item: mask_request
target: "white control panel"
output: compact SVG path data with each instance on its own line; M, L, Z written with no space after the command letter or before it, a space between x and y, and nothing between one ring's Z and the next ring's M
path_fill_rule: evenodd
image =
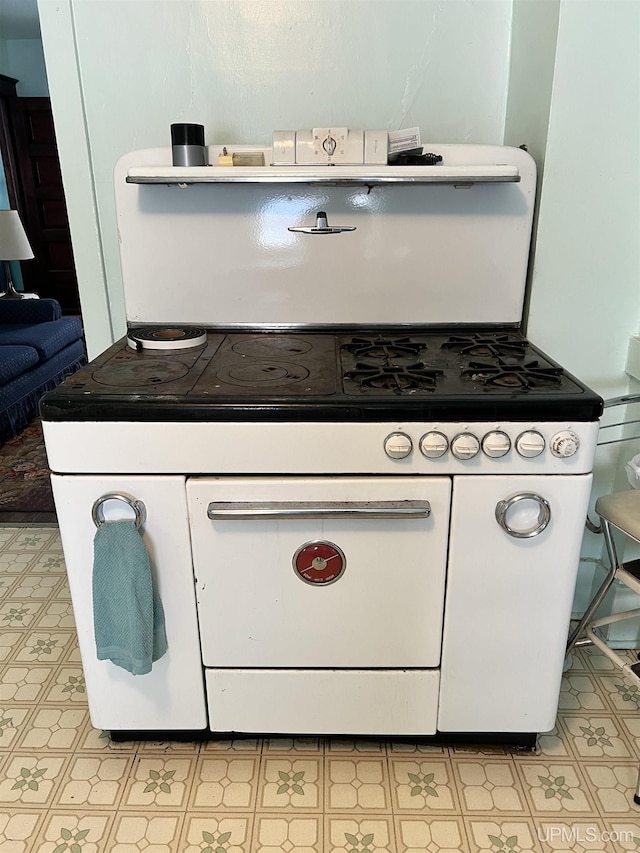
M460 463L465 467L470 464L475 468L480 464L483 470L492 470L491 465L500 465L499 470L515 468L519 471L544 469L555 470L557 464L566 465L579 458L583 442L579 433L592 425L571 425L549 424L530 426L514 423L500 425L492 424L469 423L465 424L438 424L414 434L410 424L386 435L383 442L384 453L392 460L416 460L428 461L439 468L455 466L450 470L457 470ZM530 470L526 467L532 464L536 467Z
M273 131L272 166L294 165L362 165L367 164L386 165L388 158L388 132L381 130L352 130L340 127L331 128L315 128L311 130L285 131Z

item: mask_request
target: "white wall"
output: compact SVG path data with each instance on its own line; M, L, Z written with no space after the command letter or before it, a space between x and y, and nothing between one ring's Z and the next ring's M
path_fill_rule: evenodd
M41 39L8 39L6 43L8 58L9 75L19 80L15 91L19 97L47 97L49 93L45 65L42 43Z
M506 97L511 0L476 0L472 3L415 0L157 0L40 0L39 5L48 72L90 354L97 353L125 328L113 200L112 171L116 160L128 150L170 144L169 127L172 122L189 121L205 124L207 143L270 143L272 129L311 127L339 123L354 127L385 128L420 125L425 142L502 142Z
M518 147L525 143L528 151L535 159L541 177L546 150L548 123L554 71L560 0L545 0L539 3L528 0L513 0L513 5L508 96L505 125L504 144Z
M640 389L624 372L629 336L640 328L640 50L640 3L623 0L562 1L561 5L544 178L541 200L528 329L529 336L607 398ZM621 466L631 453L629 444L600 449L596 461L593 499L614 488L626 488ZM601 538L587 533L583 549L585 559L580 575L575 610L581 611L601 575L593 568L602 548ZM625 412L618 408L613 414L621 417Z

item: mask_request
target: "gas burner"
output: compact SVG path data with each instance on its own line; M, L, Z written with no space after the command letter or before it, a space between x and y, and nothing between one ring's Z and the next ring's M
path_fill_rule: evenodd
M504 334L498 335L470 334L468 335L452 336L442 345L442 349L452 349L461 354L480 358L508 356L524 357L527 344L525 340Z
M354 370L345 372L344 377L356 381L362 388L390 391L396 394L401 394L406 391L421 390L434 390L436 386L438 377L442 375L444 371L427 368L422 362L407 366L395 365L373 366L358 362Z
M343 345L343 349L347 351L358 358L387 361L403 357L415 358L422 350L426 349L426 344L413 340L408 337L390 338L378 337L355 337L348 343Z
M538 361L533 361L523 365L489 364L478 362L470 362L469 366L461 371L462 377L484 385L520 390L528 390L551 385L556 386L560 385L563 372L562 368L556 367L541 367Z
M185 327L177 326L154 326L131 328L127 334L127 344L135 350L145 349L162 350L166 351L196 347L205 344L207 340L207 334L205 329L197 327Z

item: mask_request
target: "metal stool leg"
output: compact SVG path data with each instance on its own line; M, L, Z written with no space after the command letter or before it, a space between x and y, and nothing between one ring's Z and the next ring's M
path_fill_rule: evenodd
M566 654L570 653L581 635L584 627L591 619L612 585L615 579L616 571L618 567L618 559L609 524L606 520L602 519L602 527L610 566L607 575L598 591L578 624L569 637L567 645Z

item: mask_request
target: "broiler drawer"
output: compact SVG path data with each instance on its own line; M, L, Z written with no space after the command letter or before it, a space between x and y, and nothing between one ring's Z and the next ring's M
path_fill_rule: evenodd
M219 732L255 732L288 734L411 735L433 735L436 730L440 670L289 670L267 669L207 669L205 673L210 729Z

